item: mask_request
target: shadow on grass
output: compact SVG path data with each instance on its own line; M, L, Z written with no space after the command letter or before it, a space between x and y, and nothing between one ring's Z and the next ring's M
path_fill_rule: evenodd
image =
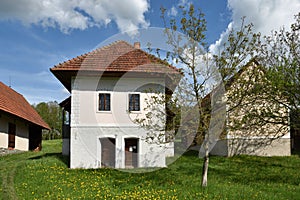
M167 167L159 168L155 168L156 170L149 172L144 171L146 168L139 169L135 169L121 170L104 168L98 169L90 169L97 171L103 171L107 174L108 172L112 178L111 181L116 187L123 188L133 188L139 185L142 187L147 187L153 184L160 187L165 187L170 186L175 187L174 184L176 184L176 187L185 186L192 181L196 181L200 183L200 177L202 162L198 157L197 151L188 151L174 162ZM142 170L141 173L135 173L139 170Z
M37 156L29 158L31 160L37 160L46 158L53 157L58 159L64 163L68 168L69 166L69 156L66 156L62 155L61 151L60 153L47 153Z
M237 156L223 159L217 157L213 157L214 160L210 166L210 171L212 175L217 176L222 176L223 181L239 183L243 184L258 183L258 182L268 184L272 183L281 184L286 184L299 185L298 176L297 170L295 166L299 166L299 160L292 157L268 157L246 156ZM222 162L218 162L221 160Z
M183 155L187 157L198 157L198 153L199 155L198 151L194 150L189 150L187 151L183 154Z

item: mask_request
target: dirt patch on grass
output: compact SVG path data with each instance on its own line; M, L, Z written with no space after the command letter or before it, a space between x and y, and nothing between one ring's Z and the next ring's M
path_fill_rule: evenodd
M21 153L22 151L14 149L9 149L0 147L0 156L6 155L9 154Z

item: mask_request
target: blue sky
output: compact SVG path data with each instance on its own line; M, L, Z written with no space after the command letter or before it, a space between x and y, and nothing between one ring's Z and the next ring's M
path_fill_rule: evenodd
M217 48L218 44L225 39L228 27L237 28L243 15L249 21L254 23L257 31L268 34L273 30L283 26L289 27L295 14L300 11L300 0L202 0L198 1L178 0L166 1L150 0L125 0L121 1L115 0L91 0L87 1L73 0L66 1L62 0L1 0L0 7L0 81L8 85L23 95L31 103L36 103L44 101L61 101L69 95L58 80L50 73L49 68L59 63L90 51L103 41L112 36L128 29L156 27L164 27L160 18L160 7L162 6L168 9L168 14L176 16L176 6L181 5L186 5L190 2L194 3L196 8L201 8L207 21L207 40L212 49Z

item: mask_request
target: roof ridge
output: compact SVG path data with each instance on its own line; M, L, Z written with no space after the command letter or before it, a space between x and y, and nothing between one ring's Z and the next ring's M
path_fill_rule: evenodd
M122 40L117 40L113 42L103 46L97 48L94 50L99 50L108 48L112 46L122 42L132 47L133 48L135 47L127 42L128 41Z
M141 49L135 49L140 51L145 54L147 54L145 55L149 57L149 58L154 60L155 61L159 62L159 63L169 67L170 68L179 72L180 73L182 73L180 69L175 67L176 66L171 65L170 63L163 59L160 59L162 58L156 56Z
M118 43L122 42L131 47L134 49L137 49L132 45L127 42L128 41L122 40L117 40L113 42L108 44L94 49L90 51L77 56L71 59L67 60L64 61L54 66L54 67L58 67L63 64L68 64L78 59L84 59L89 55L93 54L94 53L98 53L102 50L108 49L109 48L113 46L113 45L117 45ZM140 49L140 50L144 52L144 51Z

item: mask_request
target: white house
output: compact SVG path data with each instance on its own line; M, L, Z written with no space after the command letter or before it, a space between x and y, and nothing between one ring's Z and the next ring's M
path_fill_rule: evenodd
M26 100L23 96L11 88L0 82L0 147L11 149L15 149L24 151L33 150L40 150L42 146L42 129L50 129L49 125L43 121L43 120L40 116L34 109Z
M172 143L161 144L147 140L149 132L134 121L138 118L144 118L146 113L149 112L146 101L152 96L160 94L171 94L176 86L176 81L181 75L179 70L158 58L140 49L140 44L136 42L133 46L124 41L118 41L113 43L59 64L50 69L51 71L68 90L72 95L60 104L69 115L65 115L63 132L63 154L70 155L70 168L96 168L103 167L124 168L147 167L165 167L166 163L166 156L172 155L174 151ZM157 135L165 132L161 130L158 130ZM156 123L165 123L161 120ZM165 110L165 104L162 109Z

